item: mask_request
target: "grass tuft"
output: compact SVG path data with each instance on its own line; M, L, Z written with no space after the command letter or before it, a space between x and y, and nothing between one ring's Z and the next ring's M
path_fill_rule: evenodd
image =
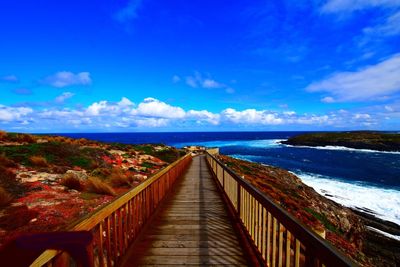
M86 183L86 190L89 192L99 194L115 196L116 195L114 190L112 189L113 188L98 178L96 177L89 177Z
M70 173L65 173L60 183L70 189L73 189L78 191L82 191L84 190L84 186L81 182L81 181L77 176L76 174Z
M129 177L120 170L115 168L113 168L111 173L109 177L109 180L112 185L116 187L126 186L130 187L131 185L131 179L129 179Z
M44 157L40 156L31 156L29 159L32 165L39 167L46 167L48 166L48 162L47 161Z

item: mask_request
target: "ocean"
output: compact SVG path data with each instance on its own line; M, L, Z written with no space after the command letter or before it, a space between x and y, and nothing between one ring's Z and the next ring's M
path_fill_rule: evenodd
M279 142L302 132L185 132L183 133L98 133L60 134L66 136L76 138L86 138L100 141L125 143L129 144L160 143L178 147L190 145L199 145L220 148L220 153L237 158L279 167L286 169L300 177L304 183L312 187L321 194L345 206L361 209L365 212L369 212L380 218L400 224L400 152L383 152L368 150L359 150L342 147L294 147L280 144Z

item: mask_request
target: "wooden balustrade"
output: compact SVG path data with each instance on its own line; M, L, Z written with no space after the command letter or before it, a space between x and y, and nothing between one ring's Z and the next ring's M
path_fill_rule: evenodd
M260 265L269 266L284 266L289 267L293 266L297 267L302 266L332 266L336 267L347 266L356 266L352 261L320 237L275 203L258 189L236 174L215 157L207 152L207 161L221 190L222 190L234 212L234 216L239 219L241 227L244 231L247 239L254 251Z
M175 181L186 169L191 160L191 156L188 154L157 173L136 187L100 209L84 218L74 225L70 227L69 231L79 231L84 230L92 232L94 239L91 246L94 266L115 266L118 264L128 248L136 238L150 217L168 192L172 187ZM31 266L69 266L72 262L68 255L59 251L51 250L47 250L34 261Z

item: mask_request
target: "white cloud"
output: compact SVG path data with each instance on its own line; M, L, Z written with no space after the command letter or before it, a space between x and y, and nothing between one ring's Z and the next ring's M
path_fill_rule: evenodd
M332 75L324 80L313 83L306 87L306 90L310 92L327 92L332 94L332 97L325 97L325 102L329 102L330 100L334 100L338 102L351 101L377 100L380 98L389 96L396 92L400 91L400 54L395 54L389 58L375 65L365 67L355 72L340 72Z
M294 111L287 111L283 112L283 114L288 116L292 116L296 115L296 112Z
M149 97L149 98L144 99L144 101L138 105L137 109L133 112L133 114L143 116L153 117L160 118L167 118L171 119L182 118L185 116L185 112L182 108L178 107L175 107L154 98Z
M358 120L361 119L369 119L372 117L368 114L365 114L357 113L355 114L354 114L353 118Z
M56 97L55 102L59 103L63 103L66 100L74 96L74 94L70 92L65 92L60 95L61 96Z
M21 120L22 119L33 112L34 111L30 108L26 107L17 107L17 108L0 105L0 121L10 122L11 121Z
M134 103L127 98L126 97L122 97L121 101L118 102L118 106L123 107L130 107L134 106Z
M44 79L44 83L50 85L54 87L61 88L68 86L77 85L90 85L92 82L89 72L82 72L75 74L71 72L65 71L60 71L62 72L58 72L53 75L49 76Z
M225 87L225 85L218 82L212 79L204 79L202 82L202 87L205 88L220 88Z
M108 102L106 101L99 101L101 102L96 102L92 104L87 108L86 113L90 116L95 116L99 115L102 111L107 109L108 107Z
M336 100L332 97L325 97L321 99L322 102L327 103L334 103L335 101Z
M373 8L391 8L400 6L400 0L329 0L321 7L321 12L326 13L337 13L342 12L346 13Z
M193 88L197 88L214 89L224 88L226 93L227 93L231 94L235 92L235 90L227 85L223 83L216 81L216 80L209 77L203 77L203 75L198 72L195 72L194 75L186 77L185 81L187 85ZM178 82L179 80L175 81Z
M272 125L281 124L284 122L282 118L279 118L277 114L270 112L262 110L258 111L254 109L247 109L242 111L238 111L231 108L229 108L222 111L221 114L223 120L237 124L251 124Z
M189 110L186 115L188 119L195 119L199 122L205 121L213 125L218 125L220 121L220 116L219 114L215 114L206 110L197 111L195 110Z
M61 108L57 105L47 109L34 109L27 107L12 107L0 105L0 122L5 125L9 125L11 129L29 123L29 129L66 130L73 128L88 130L101 130L105 128L115 129L126 128L154 128L167 127L178 130L187 127L210 127L218 127L218 129L245 128L251 127L257 129L268 129L278 127L294 126L309 127L345 127L356 126L369 127L377 122L376 116L377 112L370 112L361 110L356 112L345 111L341 110L324 114L299 114L292 110L280 111L259 110L253 109L238 110L231 108L226 108L220 112L214 113L207 110L193 110L185 111L182 107L174 106L154 98L146 98L136 106L129 98L123 97L119 102L101 101L93 103L87 107L75 108ZM379 110L384 114L380 117L398 117L394 110L400 110L393 104L387 107L381 106Z
M383 23L379 24L375 26L369 27L363 29L364 34L370 38L372 38L378 36L392 36L400 34L400 11L397 12L388 16Z

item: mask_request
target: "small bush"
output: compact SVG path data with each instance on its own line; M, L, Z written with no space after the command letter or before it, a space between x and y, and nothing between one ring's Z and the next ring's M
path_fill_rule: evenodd
M0 207L2 207L6 206L11 202L13 198L12 197L6 190L1 187L0 188Z
M148 162L144 162L140 165L147 168L151 168L154 167L154 164Z
M72 156L74 157L70 157L69 159L73 166L77 166L83 168L83 169L87 169L91 167L92 163L91 160L85 157L77 156Z
M96 177L91 177L87 180L86 185L86 190L89 192L99 194L109 195L114 196L116 195L114 190L112 189L113 188L98 178Z
M63 177L60 183L70 189L79 190L77 191L82 191L84 188L83 183L82 185L81 181L75 174L71 173L66 173Z
M39 167L46 167L48 166L48 162L47 161L44 157L40 156L31 156L29 159L32 165Z

